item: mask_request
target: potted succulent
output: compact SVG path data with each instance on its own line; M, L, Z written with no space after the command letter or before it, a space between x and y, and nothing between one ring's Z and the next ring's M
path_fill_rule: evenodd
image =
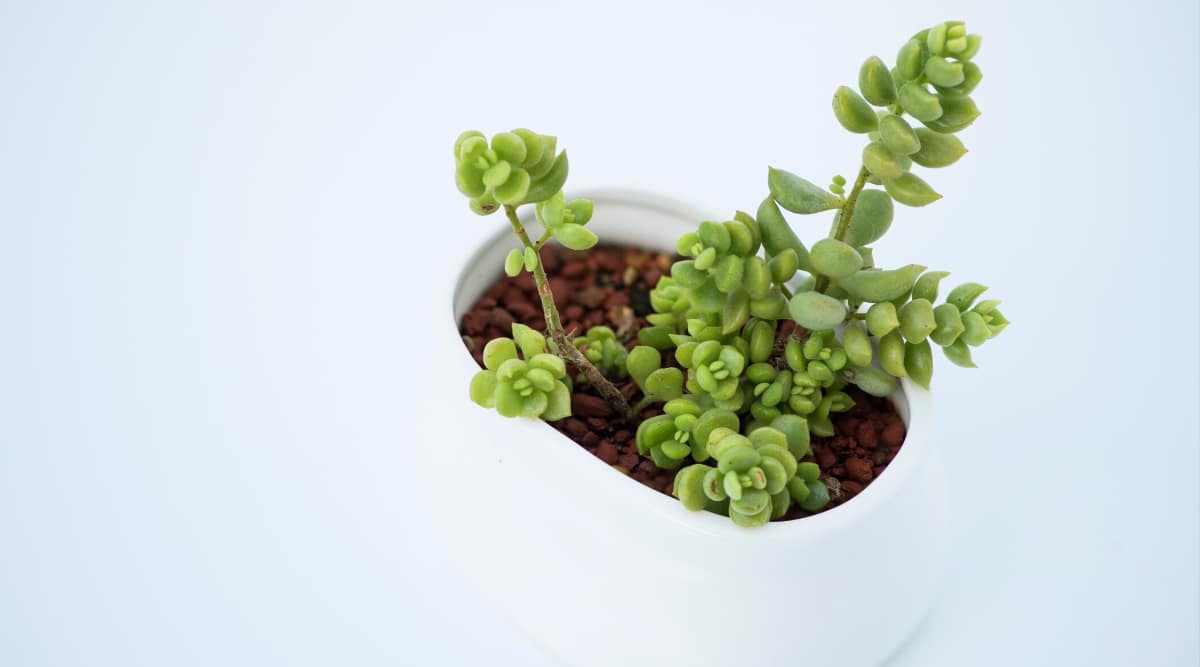
M979 300L986 288L970 281L942 291L947 273L913 263L886 269L871 248L891 227L896 203L920 208L941 198L911 167L947 168L967 152L956 135L980 115L970 95L979 82L978 39L960 22L945 22L918 33L903 44L892 68L874 56L860 67L857 91L844 85L833 94L833 114L844 128L867 138L856 174L823 187L782 169L768 168L768 196L753 210L720 222L658 197L610 192L577 199L563 195L570 164L554 138L523 129L493 135L464 132L454 144L457 184L477 215L503 214L508 229L481 244L459 274L453 296L454 324L475 359L461 355L470 400L493 411L462 418L478 451L459 458L460 493L440 494L444 505L487 514L471 531L444 528L462 562L541 646L572 664L716 664L739 658L871 665L886 657L912 629L928 603L936 580L944 514L928 396L935 346L955 365L973 367L971 351L1008 326L996 300ZM801 242L783 212L809 216L832 211L830 232L810 247ZM622 247L597 247L599 232Z

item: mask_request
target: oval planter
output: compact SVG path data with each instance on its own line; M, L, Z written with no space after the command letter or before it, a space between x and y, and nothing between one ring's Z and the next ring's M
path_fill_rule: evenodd
M623 476L542 422L506 419L470 404L465 391L476 366L460 345L456 321L498 276L506 252L516 244L507 228L480 243L468 261L459 267L438 332L439 351L454 370L446 396L461 396L454 414L455 472L469 493L441 494L431 510L454 559L504 615L549 654L569 665L875 665L886 659L916 627L933 597L944 552L946 514L943 471L934 446L930 394L906 381L893 399L908 427L907 441L885 472L850 502L813 517L750 529L737 527L724 516L685 510L680 503ZM604 242L668 250L705 216L669 199L626 191L580 192L595 201L594 229Z

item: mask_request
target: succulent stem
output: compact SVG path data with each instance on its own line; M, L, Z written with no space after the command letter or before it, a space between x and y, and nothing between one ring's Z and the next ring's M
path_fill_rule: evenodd
M622 419L629 421L633 419L634 413L620 391L571 343L564 331L544 269L539 255L534 254L537 259L532 272L540 298L547 326L547 332L554 345L554 350L563 360L579 369L589 381ZM517 215L515 206L505 205L504 210L514 232L524 247L537 250L545 239L536 244L532 242Z
M838 221L832 235L835 240L844 241L848 231L858 197L865 185L870 174L865 166L861 168L849 194L846 198L838 215ZM829 278L823 275L818 277L814 288L816 292L824 293L829 287Z

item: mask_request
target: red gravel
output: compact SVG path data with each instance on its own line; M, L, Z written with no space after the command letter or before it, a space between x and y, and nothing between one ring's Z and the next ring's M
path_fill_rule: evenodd
M650 310L648 293L662 276L669 274L672 256L631 248L602 245L581 253L548 244L540 252L566 332L580 336L592 325L603 324L613 328L628 349L637 344L636 334ZM905 439L905 428L890 400L871 397L850 386L847 390L857 403L849 412L833 416L836 435L828 438L813 437L813 454L806 459L818 462L830 490L831 508L857 495L889 465ZM662 470L637 453L633 435L637 425L610 421L612 408L585 384L577 381L572 399L572 417L550 424L609 465L650 487L669 495L676 471ZM525 272L514 278L501 276L460 320L460 332L469 352L481 366L482 349L490 339L511 335L511 324L516 320L543 332L546 326L532 277ZM639 397L638 389L631 380L618 385L627 398ZM794 326L789 321L781 324L777 339L780 345ZM799 518L810 514L794 505L784 519ZM661 412L651 407L639 415L643 420ZM663 362L671 361L668 352Z

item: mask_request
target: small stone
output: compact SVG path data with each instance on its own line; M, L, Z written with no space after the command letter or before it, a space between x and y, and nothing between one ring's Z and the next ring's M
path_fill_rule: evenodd
M878 433L875 425L870 421L864 421L859 424L856 435L858 443L864 447L871 448L877 447L879 442Z
M515 320L513 315L508 311L503 308L497 307L490 312L489 323L503 331L510 331Z
M845 461L846 472L850 478L862 484L867 484L874 478L873 469L871 463L864 458L852 457Z
M898 447L903 443L905 435L905 430L904 426L901 422L897 421L886 426L881 434L884 444L892 448Z
M582 417L607 417L611 416L611 407L601 398L587 394L576 393L572 395L571 404L572 412L575 416Z
M599 442L594 451L595 455L609 465L613 465L617 463L619 455L616 447L609 440L603 440Z
M575 417L571 417L566 420L564 427L569 436L578 441L590 430L584 421Z
M620 456L618 461L619 465L630 471L631 471L640 463L641 459L640 455L636 451L630 450Z

